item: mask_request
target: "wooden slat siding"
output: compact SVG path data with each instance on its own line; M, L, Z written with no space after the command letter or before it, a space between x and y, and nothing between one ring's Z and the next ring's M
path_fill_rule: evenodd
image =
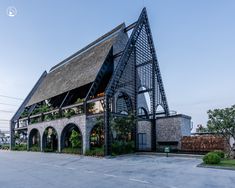
M206 152L216 150L226 150L228 145L227 145L225 140L223 137L215 135L201 135L199 136L186 136L182 138L181 143L181 149L182 151L195 152Z

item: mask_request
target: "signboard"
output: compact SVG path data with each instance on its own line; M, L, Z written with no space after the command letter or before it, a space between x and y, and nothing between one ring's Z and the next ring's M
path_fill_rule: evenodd
M170 147L168 146L164 148L164 152L167 153L171 152L170 151Z
M168 153L170 153L170 148L171 147L167 146L164 148L164 152L165 152L167 157L168 157Z

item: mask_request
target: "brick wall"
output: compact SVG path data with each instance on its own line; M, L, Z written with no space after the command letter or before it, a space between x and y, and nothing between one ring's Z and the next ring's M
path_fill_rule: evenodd
M181 143L181 149L182 151L197 152L206 152L216 150L226 150L227 146L225 139L223 137L214 135L200 135L196 136L186 136L182 138Z

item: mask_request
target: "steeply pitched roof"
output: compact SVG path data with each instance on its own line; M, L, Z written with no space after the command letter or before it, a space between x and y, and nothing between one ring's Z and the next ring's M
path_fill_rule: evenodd
M100 69L112 47L116 41L120 40L120 36L124 37L123 36L123 29L126 27L123 23L112 30L76 53L66 59L60 63L53 67L41 83L38 88L33 95L26 106L30 106L31 105L50 98L79 87L85 85L94 81Z

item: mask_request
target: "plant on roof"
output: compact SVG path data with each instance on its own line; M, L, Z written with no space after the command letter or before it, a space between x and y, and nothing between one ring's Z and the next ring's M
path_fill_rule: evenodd
M38 118L32 118L34 119L30 119L30 124L32 124L40 122Z
M27 117L29 114L27 109L25 109L21 114L21 118Z
M89 103L87 103L87 111L90 113L94 113L95 111L95 103L93 102Z
M76 112L72 109L67 109L64 113L64 117L69 118L76 114Z
M54 116L51 114L46 114L44 117L45 122L46 121L49 121L54 119Z
M53 109L47 104L42 104L44 105L41 105L35 108L32 113L33 115L41 113L44 113L49 111Z
M83 99L79 98L78 97L75 103L80 103L84 102L84 97Z

